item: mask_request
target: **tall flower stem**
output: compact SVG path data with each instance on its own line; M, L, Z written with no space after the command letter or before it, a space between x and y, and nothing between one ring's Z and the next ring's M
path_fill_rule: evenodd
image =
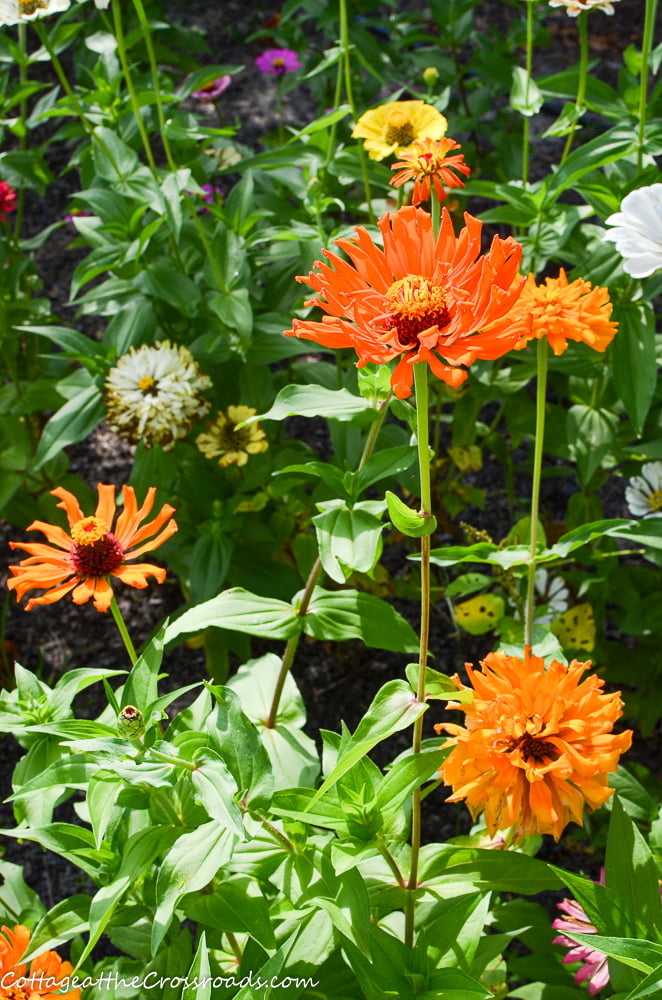
M27 82L27 73L28 63L26 39L26 25L22 20L18 25L18 46L20 51L19 74L19 82L22 89ZM22 226L25 197L25 189L22 184L18 191L16 213L14 221L14 236L17 241L20 237ZM26 133L27 99L24 95L21 99L19 113L21 125L21 133L19 137L19 147L22 153L26 148Z
M532 647L533 622L535 613L535 581L538 535L538 518L545 422L545 414L548 359L548 340L545 336L538 338L537 353L537 375L536 420L531 501L530 526L530 553L528 569L524 641L525 647Z
M286 678L291 668L300 639L301 632L288 640L283 655L270 709L267 717L264 722L266 728L273 728L276 723L279 704ZM391 394L380 403L378 414L372 424L366 440L358 467L362 468L372 453L378 436L390 404ZM321 560L318 555L308 575L301 601L297 610L297 616L304 616L307 612L314 589L322 570Z
M580 46L580 58L578 88L575 102L577 113L583 112L585 99L588 74L588 34L587 25L588 11L582 11L577 18ZM563 164L571 148L578 120L574 120L567 137L560 164Z
M357 122L357 110L353 95L351 76L351 66L348 13L347 0L339 0L340 24L340 43L342 51L342 58L344 67L346 96L351 109L353 120ZM367 158L364 147L360 145L359 154L363 183L367 206L368 215L371 223L376 222L372 206L371 191L368 170Z
M421 363L413 365L417 419L417 435L421 501L420 513L431 515L431 492L429 446L428 391L428 364ZM421 538L421 614L419 660L416 698L421 703L425 701L425 688L430 626L430 534ZM412 795L412 837L410 870L407 888L409 892L405 915L405 944L412 948L414 936L414 909L415 903L413 892L417 888L419 855L421 843L421 791L418 787ZM412 748L413 755L420 753L422 744L423 718L422 714L414 722Z
M646 119L647 115L647 103L649 60L653 40L658 0L646 0L644 27L642 46L642 59L640 75L640 88L638 116L639 120L638 135L638 169L642 170L644 149Z
M127 56L121 14L120 3L116 0L112 4L115 40L117 44L117 49L137 126L139 131L147 160L152 172L156 174L156 165L149 138L141 112Z
M525 105L528 109L532 71L533 45L533 0L526 0L527 15L526 20L526 61L525 70L526 74ZM529 165L530 133L530 118L525 114L522 153L522 178L525 189L528 183Z
M127 651L133 665L137 662L138 657L125 623L115 596L113 595L110 607L114 620L117 626Z

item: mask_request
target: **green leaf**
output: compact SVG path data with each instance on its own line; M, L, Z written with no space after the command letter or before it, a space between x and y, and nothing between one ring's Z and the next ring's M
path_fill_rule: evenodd
M623 937L614 937L595 934L585 935L563 931L572 939L583 945L588 945L606 954L626 966L648 975L661 964L662 952L662 945L646 940Z
M624 1000L642 1000L649 997L659 997L662 993L662 962L653 969L649 975L624 998Z
M332 640L342 640L350 638L360 638L368 646L400 652L414 653L418 651L418 640L415 633L407 621L387 602L373 595L347 590L328 592L316 587L307 613L303 618L305 633L319 639Z
M331 773L316 792L311 802L314 803L378 743L397 732L410 726L427 709L427 705L418 702L405 681L393 680L385 684L377 694L339 758Z
M510 106L526 117L531 117L539 112L543 103L543 97L536 83L526 72L523 68L515 66L513 72L512 85L510 95Z
M237 874L218 882L212 893L205 895L197 894L188 896L182 903L183 908L189 918L224 933L246 933L265 949L275 948L274 932L267 901L264 897L256 880L242 874Z
M487 593L470 598L454 606L453 612L457 624L472 635L482 635L495 629L498 623L505 613L505 603L503 598L499 595Z
M33 467L36 471L57 455L68 446L82 440L100 423L105 413L105 405L99 380L97 379L78 393L53 414L44 427L34 460Z
M211 1000L211 992L213 979L210 966L205 931L203 930L200 936L195 956L186 976L186 983L182 990L181 1000Z
M195 761L197 767L191 774L194 795L206 811L211 819L216 820L222 827L233 831L240 840L246 839L241 813L234 799L237 789L235 780L226 764L211 749L205 749Z
M148 644L132 668L122 692L120 707L124 708L128 705L136 706L144 714L158 697L158 677L163 657L164 638L167 626L163 625L153 637Z
M392 477L396 478L403 472L410 468L416 459L416 449L409 445L404 445L390 448L386 448L372 455L357 473L360 492L364 490L375 483L383 479Z
M182 635L200 631L211 626L268 638L288 640L303 629L303 620L292 606L280 600L262 597L236 586L185 612L168 626L165 633L166 645Z
M253 809L267 810L273 791L273 779L268 757L255 726L242 711L239 694L228 687L211 687L216 700L215 710L206 719L205 730L210 738L212 748L216 750L232 774L241 799L246 801ZM253 686L256 678L253 672L251 679Z
M213 879L220 867L230 859L236 840L235 835L221 827L213 820L180 836L160 864L156 887L156 908L152 930L152 953L156 953L164 938L177 904L182 895L202 889Z
M387 491L385 495L390 518L396 529L409 537L422 537L430 535L436 530L437 524L434 515L413 511L394 493Z
M98 125L94 130L94 135L98 140L92 143L93 156L96 172L104 181L120 181L135 174L139 164L137 154L120 139L115 131Z
M619 126L603 133L583 145L569 155L562 166L550 176L545 185L547 195L556 200L564 190L575 188L583 175L624 157L636 147L636 135L631 127Z
M383 522L370 510L365 509L360 502L349 508L341 501L332 501L323 505L326 509L312 518L316 531L320 556L324 570L335 582L345 583L353 571L370 573L381 555ZM375 502L368 501L366 505L373 509Z
M184 317L192 317L196 314L201 298L201 294L194 282L187 276L181 273L167 257L163 256L153 261L143 270L133 282L138 290L159 300L174 308Z
M428 666L426 670L425 685L425 699L450 700L465 703L473 701L473 690L462 690L458 689L452 678ZM406 666L406 675L413 691L417 692L419 667L419 663L411 663Z
M633 933L639 930L643 937L653 938L658 936L662 928L662 912L656 864L646 841L617 796L612 808L605 860L605 884L615 889L624 899L638 919L638 926L631 929Z
M657 379L655 315L650 303L636 302L615 309L613 318L619 321L619 329L610 347L614 385L637 435L641 435L654 395Z
M616 415L606 409L597 409L581 404L576 404L570 407L567 416L567 434L570 451L577 464L580 480L583 485L587 485L614 443L619 421Z
M26 962L46 951L54 950L77 935L84 933L88 930L88 917L90 906L90 898L86 895L75 895L60 902L41 918L31 934L28 949L21 960Z
M446 884L464 881L482 889L500 892L513 892L528 895L532 895L545 890L557 890L561 887L563 872L521 852L459 847L448 844L433 844L422 847L419 881L423 885L430 883L440 887Z
M366 419L373 418L378 414L363 397L354 395L344 388L333 390L314 385L301 386L295 385L288 385L279 392L274 403L269 410L244 422L244 425L267 419L280 420L293 415L315 417L321 414L327 419L334 419L342 421L349 421L359 418Z

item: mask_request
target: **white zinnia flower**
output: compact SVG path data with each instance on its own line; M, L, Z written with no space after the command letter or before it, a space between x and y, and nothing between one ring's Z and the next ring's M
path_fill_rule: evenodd
M656 516L662 516L662 461L657 461L644 464L641 470L641 475L631 478L625 491L625 497L630 511L635 517Z
M188 434L195 419L206 415L210 404L200 394L211 386L211 380L201 372L190 351L184 347L172 346L168 340L132 349L119 359L106 378L107 406L107 424L121 437L133 443L144 441L147 448L158 443L167 451L173 449L175 441L184 437Z
M0 0L0 25L13 25L23 21L28 21L62 12L69 8L71 0Z
M534 620L535 624L542 624L549 625L555 617L568 609L570 595L569 590L562 577L558 576L552 576L545 568L539 568L535 573L535 589L538 601L546 606L546 612L537 614Z
M621 202L621 210L606 219L606 224L617 227L605 233L604 239L615 241L617 252L624 258L623 269L634 278L645 278L662 268L662 182L631 191Z
M614 14L613 2L617 0L584 0L549 0L550 7L565 7L569 16L576 17L581 13L585 11L600 10L610 15Z

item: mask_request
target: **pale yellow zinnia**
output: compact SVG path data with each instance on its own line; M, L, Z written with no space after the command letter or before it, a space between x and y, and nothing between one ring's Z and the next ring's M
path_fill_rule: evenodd
M367 152L371 159L381 160L392 154L401 155L414 141L428 138L438 140L445 135L448 123L445 117L431 105L422 100L390 102L368 111L360 117L351 135L355 138L362 138Z

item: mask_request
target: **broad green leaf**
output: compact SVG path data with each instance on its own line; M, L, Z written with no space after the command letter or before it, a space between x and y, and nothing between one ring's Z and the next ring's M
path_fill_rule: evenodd
M96 380L66 402L51 416L43 430L34 460L33 468L37 470L61 452L65 448L84 439L102 420L105 412L105 406L100 384Z
M22 961L28 961L46 951L57 949L60 945L87 931L88 927L88 915L90 907L90 900L88 895L75 895L60 902L41 918L31 934L28 950L22 957Z
M662 954L662 945L651 941L624 937L614 937L595 934L585 935L563 931L571 938L579 943L598 950L628 967L648 975L661 964Z
M376 412L363 397L354 395L344 388L333 390L314 385L301 386L289 384L280 391L274 403L269 410L246 421L245 424L267 419L281 420L294 415L313 417L322 414L327 419L334 419L342 421L352 420L360 417L364 420L376 416Z
M12 919L21 922L32 920L37 921L43 915L44 907L36 892L26 885L24 880L22 867L0 859L0 919L9 924Z
M252 808L260 810L268 808L273 790L273 779L268 757L255 726L241 710L240 695L230 688L212 687L217 704L205 722L205 730L211 741L211 746L224 761L233 777L240 795ZM251 674L252 684L256 683L256 671Z
M168 626L165 633L166 645L182 635L200 631L211 626L242 632L261 637L288 640L303 629L303 621L291 605L277 599L261 597L237 586L185 612Z
M539 112L543 103L543 98L536 83L526 72L523 68L517 66L513 68L513 76L510 97L510 106L526 117L531 117Z
M445 883L465 881L481 889L503 892L513 892L529 896L545 890L558 890L562 885L562 872L535 858L519 852L459 847L448 844L435 844L422 847L419 882L423 884L431 882L442 887Z
M383 479L392 477L396 478L403 472L410 468L416 459L416 449L408 444L384 449L372 455L357 473L359 487L361 491Z
M397 530L410 537L423 537L431 534L436 530L437 524L435 516L412 510L394 493L389 491L385 493L389 515L394 526Z
M157 904L152 931L152 951L156 953L167 931L176 905L182 895L202 889L213 879L220 867L228 861L231 856L236 839L233 833L222 828L213 820L180 836L164 858L159 869L156 887L156 900Z
M662 963L659 963L646 978L631 991L627 995L623 1000L644 1000L644 998L659 997L662 993Z
M106 181L120 181L135 174L138 164L137 154L119 138L115 131L102 126L97 126L93 133L96 141L92 143L92 151L97 174Z
M237 792L237 785L227 765L211 749L205 749L195 761L196 767L191 776L194 795L207 812L210 818L217 821L222 827L232 831L240 840L245 838L242 816L234 797Z
M606 409L597 409L581 404L576 404L570 407L567 416L567 434L570 451L577 464L581 484L587 485L614 444L618 423L618 417Z
M275 948L274 932L267 901L261 891L257 881L242 874L237 874L218 883L208 895L192 894L183 900L182 907L190 919L225 933L230 932L246 933L265 949Z
M210 966L205 931L203 930L200 935L197 950L190 968L186 976L186 983L182 989L181 1000L211 1000L213 979Z
M637 435L641 435L654 394L657 380L655 315L650 303L636 302L614 309L613 318L619 322L619 329L610 347L614 385Z
M639 925L631 930L643 932L645 938L655 938L662 930L662 909L656 864L647 842L627 812L617 796L612 808L605 860L605 882L622 896L638 919Z
M410 726L427 709L427 705L417 701L406 682L401 680L395 680L386 683L377 694L339 758L333 770L317 791L311 802L313 804L379 742L399 731Z
M550 626L551 631L557 636L564 650L580 650L584 652L591 652L595 646L596 630L593 608L589 603L583 603L567 610L553 620Z
M369 594L346 590L330 592L315 588L307 613L303 618L305 633L319 639L332 640L342 640L350 638L360 638L367 646L401 652L413 653L418 651L418 638L407 621L386 601Z
M474 693L472 689L460 690L449 676L433 669L426 666L425 691L426 700L433 699L457 701L461 703L467 703L473 701ZM417 692L419 667L419 663L411 663L406 666L406 675L413 691Z
M158 699L158 677L163 657L164 636L166 629L164 624L150 641L132 668L123 690L120 704L121 708L132 705L145 712L151 704Z
M353 571L370 574L381 554L384 523L370 510L365 510L360 502L352 507L346 506L343 501L333 501L323 505L328 508L313 517L317 536L320 556L324 570L337 583L345 583ZM367 506L374 507L373 502L368 501Z
M578 181L583 175L624 157L636 147L636 136L634 130L627 126L618 126L585 143L570 154L556 172L551 174L545 186L547 195L555 199L564 191L576 187Z
M267 653L262 656L248 661L230 678L225 688L219 689L225 692L228 688L239 696L242 710L251 721L256 724L263 723L269 714L281 668L282 658L274 653ZM291 728L302 728L306 721L306 713L303 700L292 674L288 672L286 676L279 702L277 721ZM209 722L206 727L208 731L212 724L219 725L225 731L226 721L217 715L214 723ZM228 708L230 724L235 717ZM215 694L218 689L212 688Z

